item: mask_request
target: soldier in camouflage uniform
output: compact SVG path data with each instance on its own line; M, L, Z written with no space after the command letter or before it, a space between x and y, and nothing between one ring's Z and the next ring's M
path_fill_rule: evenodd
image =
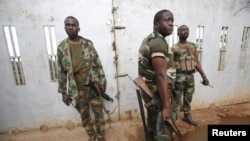
M68 16L64 22L65 26L65 30L69 37L65 39L58 45L58 84L59 82L58 92L62 94L62 99L65 104L69 105L73 98L76 103L76 108L80 114L82 121L82 125L85 129L89 137L89 141L95 141L96 137L100 141L105 141L104 137L105 135L105 123L103 111L103 103L102 99L88 84L90 81L96 83L99 87L102 92L105 92L106 86L106 80L104 71L100 60L91 40L89 40L78 35L79 30L80 32L79 24L78 20L72 16ZM96 127L94 128L92 121L91 123L90 110L89 112L90 104L95 116L95 121Z
M189 28L185 25L181 25L178 29L177 33L179 37L179 42L174 45L171 49L173 54L173 58L175 63L176 70L175 89L175 99L174 104L175 102L174 110L176 115L177 113L179 103L180 105L182 94L183 96L183 104L184 116L183 121L195 126L198 124L190 117L191 108L190 104L192 100L193 94L195 90L194 75L196 69L200 74L203 79L202 85L209 85L209 81L206 76L199 61L198 62L198 57L197 48L194 43L186 41L189 35Z
M154 25L153 32L148 35L143 41L141 45L139 50L138 67L139 75L142 76L150 90L154 95L160 98L163 106L161 113L163 120L165 120L170 117L171 108L170 107L170 98L169 83L167 75L167 70L169 66L168 59L168 48L169 50L168 44L164 38L172 33L173 29L173 24L174 18L172 12L168 10L161 10L154 15L154 21L153 25ZM169 127L165 124L162 125L163 129L163 133L157 137L156 129L156 125L158 116L158 110L152 107L153 108L147 108L147 127L149 134L150 141L156 141L154 140L161 141L159 140L166 141L170 141L172 137L172 132ZM145 103L151 102L151 98L147 94L142 91L142 97Z

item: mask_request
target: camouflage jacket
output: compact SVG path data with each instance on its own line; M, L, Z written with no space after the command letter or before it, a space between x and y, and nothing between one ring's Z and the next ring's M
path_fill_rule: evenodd
M68 39L68 38L64 40L58 45L57 51L58 73L58 92L60 93L69 91L68 92L73 98L77 98L78 94L78 90L76 82L74 77L72 65L70 50ZM104 71L100 60L98 54L93 45L92 41L82 37L80 37L81 39L82 52L86 67L86 68L90 68L88 70L88 75L90 75L92 80L92 81L96 82L100 85L106 85L106 79ZM91 63L91 65L88 64ZM68 84L67 82L68 79Z

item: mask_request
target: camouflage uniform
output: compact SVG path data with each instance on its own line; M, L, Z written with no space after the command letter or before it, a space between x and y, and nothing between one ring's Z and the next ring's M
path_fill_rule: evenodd
M182 70L179 68L178 67L180 65L176 65L177 67L176 72L175 87L175 95L174 108L175 114L177 114L179 103L180 105L182 94L183 96L183 106L184 114L190 114L191 110L191 108L190 104L192 100L193 95L195 90L194 83L194 75L195 69L192 68L191 70ZM181 56L182 57L186 57L191 56L191 58L194 58L194 56L197 52L196 45L190 42L188 42L184 44L177 43L171 48L173 55L173 56L175 63L180 61Z
M152 56L153 52L156 56L160 56L166 58L167 61L169 56L168 51L168 45L166 41L162 35L156 32L153 32L144 39L141 46L139 50L139 54L138 67L139 75L143 77L146 81L146 83L148 86L151 92L159 98L160 98L160 96L157 89L156 78L155 72L153 71L152 60ZM153 107L149 107L148 109L147 107L147 126L150 138L150 141L161 140L170 140L172 132L169 127L162 123L163 131L162 136L156 138L156 126L159 110ZM151 99L147 94L142 91L142 97L145 103L147 103L151 101Z
M76 107L80 114L81 114L82 124L86 131L89 136L92 137L103 138L105 133L105 122L103 113L102 108L103 110L103 102L101 97L97 95L93 89L86 85L87 81L87 78L91 78L91 81L101 85L106 85L106 80L103 68L98 55L93 45L92 41L82 37L80 37L80 44L71 43L68 39L63 40L58 47L58 81L59 85L58 89L58 93L67 92L67 87L68 89L68 93L75 99L76 103ZM93 123L91 123L90 111L89 110L90 104L95 116L96 131L94 130ZM68 80L68 86L67 85L67 78Z

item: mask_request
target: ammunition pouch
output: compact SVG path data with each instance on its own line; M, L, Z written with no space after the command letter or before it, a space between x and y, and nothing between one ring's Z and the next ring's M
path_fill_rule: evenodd
M180 57L178 61L175 62L175 65L176 69L180 70L181 71L190 71L195 70L196 62L195 58L192 54L192 56L188 56Z
M193 56L187 56L186 59L186 65L187 71L191 71L195 69L196 64L195 57Z

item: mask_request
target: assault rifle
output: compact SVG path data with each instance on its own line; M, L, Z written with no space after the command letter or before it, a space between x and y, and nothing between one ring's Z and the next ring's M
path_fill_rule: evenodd
M144 130L146 141L150 141L148 131L147 129L145 116L144 112L143 103L141 98L140 89L138 88L136 88L136 91L139 105L140 109L140 111L142 119Z
M157 108L157 110L161 111L162 107L162 104L160 99L153 95L151 91L149 89L142 77L138 76L140 77L138 77L134 80L133 81L139 88L152 98L152 99L149 103L145 103L144 107L145 106L147 108L151 106L156 106ZM165 123L169 125L176 134L180 141L183 141L183 137L180 131L171 118L168 118Z
M93 88L97 95L103 97L103 99L107 100L108 101L113 102L113 100L109 95L104 92L101 92L100 88L99 87L96 83L92 82L90 82L89 85L92 89Z
M97 84L98 83L93 82L89 80L87 80L89 81L85 83L92 88L93 90L94 88L94 92L95 91L97 95L103 97L103 99L108 100L106 101L111 101L113 104L113 99L107 94L104 92L102 92Z

